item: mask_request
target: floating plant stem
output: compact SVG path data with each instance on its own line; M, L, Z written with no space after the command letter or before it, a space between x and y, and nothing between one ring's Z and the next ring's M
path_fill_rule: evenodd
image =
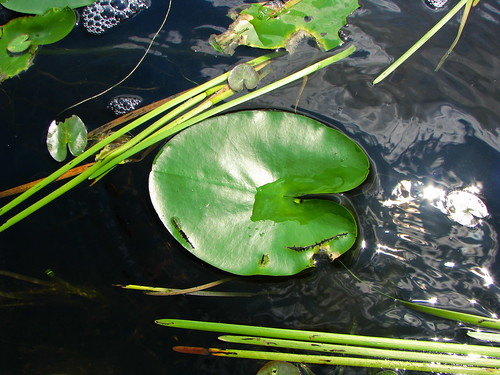
M22 193L26 191L42 181L44 179L39 179L34 181L5 190L0 192L0 198L4 198L10 196ZM79 174L94 164L94 161L71 169L57 178L56 180L60 180L69 178Z
M202 120L290 83L340 60L354 52L355 48L352 46L345 50L309 66L287 77L228 102L208 110L208 108L232 95L233 91L229 89L222 89L187 114L181 116L135 145L120 153L115 150L79 175L14 216L0 226L0 233L63 194L88 178L102 176L122 161L158 142ZM135 120L96 144L36 185L16 198L0 209L0 215L5 213L53 181L86 158L96 153L105 146L131 130L169 109L226 81L229 73L226 73L210 81L194 88ZM250 65L257 65L281 54L275 53L252 60ZM171 118L168 113L165 118Z
M162 128L135 146L129 149L118 157L113 160L107 168L111 168L115 165L135 154L168 137L190 126L207 118L215 115L281 87L334 63L350 55L355 51L355 47L352 46L347 49L307 67L282 79L242 96L205 111L204 112L190 118L185 118L185 121L172 123L167 126ZM207 107L210 107L210 103L207 103ZM222 99L222 97L218 97L217 100Z
M467 335L476 339L485 341L496 342L500 343L500 333L489 332L477 331L469 331L468 330Z
M312 342L257 337L241 336L226 336L218 337L222 341L234 343L265 346L276 348L283 348L312 351L325 352L331 354L347 354L360 356L426 362L445 363L459 365L472 365L476 366L500 368L500 359L486 358L476 356L472 358L466 355L446 354L440 354L414 351L387 349L370 348L359 346L329 344Z
M470 314L453 311L448 310L414 303L401 300L398 300L406 306L419 311L432 315L444 318L473 324L489 328L500 329L500 319L491 318Z
M500 358L500 348L478 345L467 345L432 341L399 339L382 337L362 336L358 335L311 331L244 325L200 321L173 319L161 319L156 321L157 324L176 328L181 328L216 332L232 334L285 339L323 343L339 343L347 345L353 345L392 349L419 350L430 352L438 352L462 354L473 354L496 357Z
M458 312L415 303L402 300L389 295L377 289L373 288L357 276L346 266L339 260L338 261L346 270L353 277L358 281L368 286L372 290L384 296L399 302L407 307L432 315L443 318L477 325L490 328L500 329L500 319Z
M0 216L6 213L57 179L65 173L82 162L89 157L97 153L103 148L117 139L122 136L157 116L187 100L227 81L229 71L201 85L197 86L178 95L169 100L126 125L112 133L107 137L93 145L85 151L42 180L38 182L29 189L15 198L4 206L0 208ZM14 216L0 227L0 232L6 229L59 196L86 179L91 176L96 169L94 164L92 168L85 170L83 179L81 174L63 186L18 214ZM285 54L284 52L279 52L268 54L257 58L247 63L253 66L264 63L264 62ZM98 165L103 163L101 160Z
M379 368L403 368L407 370L431 372L440 372L458 374L500 374L500 370L489 368L465 366L460 366L436 363L406 361L382 359L371 359L354 357L335 356L271 352L235 349L203 348L201 347L177 346L172 349L178 352L190 354L207 355L219 357L244 358L249 359L268 360L331 365Z
M433 27L419 40L411 47L399 58L393 63L373 81L373 86L380 82L384 79L396 69L424 44L440 30L455 14L459 12L462 7L468 2L472 2L474 0L462 0L453 8Z
M227 278L189 288L183 289L178 289L159 287L153 287L137 285L115 285L125 289L139 290L144 292L147 294L157 296L168 296L186 294L191 294L211 288L232 280L231 278Z

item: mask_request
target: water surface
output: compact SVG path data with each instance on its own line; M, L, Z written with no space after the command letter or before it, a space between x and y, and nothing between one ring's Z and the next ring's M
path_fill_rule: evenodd
M373 287L395 296L411 300L437 300L437 305L489 316L500 311L498 238L500 206L497 196L500 186L498 67L500 0L481 1L470 17L462 39L438 74L433 69L455 36L460 18L455 18L415 56L375 88L370 81L440 19L452 4L433 11L423 0L390 2L374 0L360 2L362 7L349 18L346 36L359 49L353 56L310 77L300 97L297 112L311 116L348 134L363 147L373 162L373 173L365 184L346 196L358 215L361 234L358 249L344 259L351 270L367 283L360 283L339 265L320 258L316 269L290 278L241 278L218 289L259 293L256 297L214 298L189 296L153 297L118 289L113 284L140 284L184 288L229 276L194 258L171 238L153 210L147 192L147 178L153 155L140 163L119 168L94 187L81 186L0 236L0 268L47 280L44 271L51 268L58 277L91 292L92 298L49 292L39 295L35 286L7 278L0 279L1 291L33 291L23 300L2 299L0 310L1 348L6 358L0 362L1 374L254 374L263 362L188 356L171 352L172 345L222 346L214 334L173 330L155 325L154 319L170 317L409 338L445 338L466 343L465 330L458 324L416 313L373 291ZM48 124L63 109L119 81L135 65L166 11L167 3L153 0L150 8L100 36L87 34L80 24L67 39L43 49L30 70L0 86L0 149L2 154L0 190L47 175L57 167L43 145ZM219 56L207 43L208 37L230 24L224 13L239 2L227 0L192 0L188 2L174 2L169 20L144 63L124 85L74 110L92 129L115 117L107 105L116 95L140 95L144 105L201 83L262 52L239 47L234 57ZM294 110L301 81L240 107ZM296 54L276 63L276 72L291 72L323 56L311 43L304 43ZM479 220L458 215L459 203L468 198L483 202L489 215ZM339 368L314 366L315 374L341 374ZM345 369L343 374L371 374L367 369Z

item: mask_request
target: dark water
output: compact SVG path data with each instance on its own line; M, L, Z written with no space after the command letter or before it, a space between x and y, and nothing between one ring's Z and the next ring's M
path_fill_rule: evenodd
M346 261L352 271L368 284L357 282L341 266L321 260L315 270L290 278L241 278L217 289L260 293L254 297L216 298L189 296L153 297L114 288L113 284L140 284L184 288L227 277L225 273L200 262L172 240L153 211L147 191L147 178L152 158L116 170L95 186L78 188L0 236L0 269L49 281L43 272L50 268L60 278L86 291L90 296L44 291L32 284L2 277L0 291L13 292L24 299L1 298L0 315L0 374L255 374L263 362L182 355L170 351L173 345L221 346L214 334L166 329L154 324L155 319L169 317L410 338L445 338L468 343L464 329L455 323L415 313L370 290L369 285L408 300L437 300L437 305L490 316L500 311L498 236L500 212L500 179L498 83L500 0L484 0L474 9L461 40L439 73L433 69L454 38L460 20L456 18L395 73L375 88L370 83L382 69L439 20L452 4L438 10L430 9L423 0L390 2L361 0L362 7L350 18L346 33L359 52L340 63L311 76L301 96L298 110L345 132L362 146L372 159L374 172L362 187L347 195L358 216L362 233L359 248ZM2 156L0 190L47 175L57 167L45 150L44 139L49 122L64 108L119 81L139 59L166 10L166 2L153 0L151 8L100 36L87 34L81 27L60 43L44 48L29 71L0 85L0 148ZM172 13L152 52L134 75L119 88L74 110L92 129L114 117L106 105L117 95L138 95L146 104L199 84L223 72L238 61L259 55L261 51L238 49L234 58L215 54L207 44L209 35L227 26L226 8L239 2L227 0L174 1ZM300 81L241 107L292 110L300 89ZM322 56L307 43L296 54L277 63L277 71L293 71ZM462 202L483 202L489 214L481 220L459 214ZM315 366L315 374L341 374L339 368ZM344 374L371 374L367 369L344 369Z

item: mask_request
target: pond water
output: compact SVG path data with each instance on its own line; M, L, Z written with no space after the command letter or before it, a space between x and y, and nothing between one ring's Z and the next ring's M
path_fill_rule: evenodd
M310 77L301 95L297 111L315 118L346 133L364 148L373 162L373 173L365 184L346 196L358 216L361 234L358 247L343 259L351 271L367 283L358 282L340 265L321 259L315 269L291 278L241 277L217 288L225 291L258 293L252 297L150 296L117 288L113 284L136 284L186 288L230 276L198 260L173 240L156 215L148 198L147 179L153 156L115 170L93 187L81 186L0 235L0 269L48 281L46 270L86 292L74 295L51 290L8 277L0 278L0 293L16 292L15 297L1 294L0 317L1 374L255 374L264 362L183 355L170 350L175 345L222 347L215 334L170 329L153 324L159 318L190 319L418 339L442 338L469 343L462 325L414 312L375 292L370 287L407 300L438 300L435 305L488 316L500 313L499 285L500 176L498 87L500 0L482 0L472 13L459 44L439 73L433 69L453 40L460 21L457 17L403 66L375 88L370 82L395 58L438 21L455 2L434 10L422 0L406 1L360 0L362 7L350 17L345 37L359 48L353 56ZM136 64L167 10L167 1L152 0L150 7L100 35L91 35L80 24L66 39L43 49L30 70L0 85L0 114L1 190L48 175L58 166L47 153L44 138L49 124L61 110L118 82ZM259 55L263 52L239 47L232 58L215 53L207 43L208 37L228 26L230 20L224 15L238 0L192 0L173 2L171 14L153 49L132 77L110 92L72 110L92 129L115 117L107 105L117 96L141 97L144 105L189 88L225 72L236 63ZM239 107L293 110L302 85L298 82ZM295 55L284 57L275 66L279 74L294 71L323 56L311 43L303 43ZM373 374L373 370L312 366L316 374ZM482 219L469 214L474 204L489 213Z

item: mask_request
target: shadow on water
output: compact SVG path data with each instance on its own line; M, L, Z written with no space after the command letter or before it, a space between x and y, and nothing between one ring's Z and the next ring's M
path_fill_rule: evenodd
M394 74L375 87L370 84L378 73L435 23L450 6L434 10L422 2L360 1L362 6L350 19L344 35L359 48L353 56L310 77L299 99L297 112L313 117L348 134L366 150L374 166L369 181L343 198L356 210L361 235L355 251L342 257L348 268L365 282L356 281L342 266L319 257L316 268L294 277L280 278L256 277L240 278L220 286L218 290L259 293L253 297L149 296L116 288L112 284L137 284L183 288L229 277L224 273L199 261L173 240L161 223L148 200L147 180L153 154L140 163L119 168L94 187L81 186L0 236L0 268L43 280L46 268L77 287L97 293L91 298L56 291L43 295L36 288L8 278L0 279L0 291L23 291L23 300L0 305L0 348L5 355L0 363L1 374L254 374L263 362L179 355L170 351L173 345L222 346L214 334L166 329L153 324L155 319L168 317L412 338L444 337L461 342L468 340L459 325L411 311L373 290L378 289L400 298L423 301L437 298L437 305L472 313L491 315L500 311L498 238L500 205L497 195L500 184L498 80L498 47L499 1L481 1L469 19L463 38L438 74L433 69L454 38L459 20L455 19ZM0 91L2 160L0 190L43 176L56 168L43 146L46 128L58 111L120 80L140 57L165 12L166 3L152 0L151 7L101 36L89 35L80 27L62 42L45 48L29 71L2 84ZM175 2L166 27L142 67L123 86L74 110L92 129L114 117L106 105L116 95L138 95L147 104L200 83L223 72L237 62L262 52L243 48L230 58L215 54L207 42L209 36L227 26L226 7L240 2L228 0L193 0L188 3ZM302 86L300 81L241 107L246 108L274 108L293 111ZM309 63L317 49L305 42L295 56L285 58L274 68L282 74ZM313 366L315 374L341 374L340 368ZM368 369L345 369L343 374L372 374ZM481 202L488 212L481 217Z

